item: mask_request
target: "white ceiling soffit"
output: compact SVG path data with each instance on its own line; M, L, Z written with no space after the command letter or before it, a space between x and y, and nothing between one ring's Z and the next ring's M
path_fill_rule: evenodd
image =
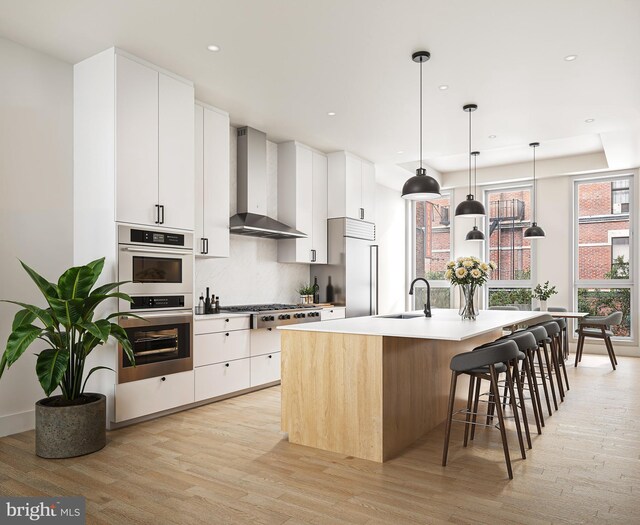
M229 111L234 125L250 125L267 132L271 141L295 139L325 151L347 149L375 162L393 164L418 159L418 98L419 66L410 59L413 50L429 49L433 58L424 65L425 160L448 170L459 162L445 160L467 153L467 120L461 105L472 102L480 106L474 117L474 146L496 162L506 162L498 153L492 157L488 150L498 150L507 155L534 139L544 143L569 138L556 153L571 156L593 147L594 135L640 128L640 1L616 0L540 0L533 2L486 0L447 2L440 0L400 0L393 2L373 2L366 0L324 0L315 2L295 0L55 0L0 0L0 35L73 64L114 45L196 82L196 98ZM220 52L207 51L209 43L220 46ZM563 58L574 53L578 58L570 63Z
M629 131L624 130L605 133L601 135L602 142L610 169L626 169L635 168L640 166L640 129Z

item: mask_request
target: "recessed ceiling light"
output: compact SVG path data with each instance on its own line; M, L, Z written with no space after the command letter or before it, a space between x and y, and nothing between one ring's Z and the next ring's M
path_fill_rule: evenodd
M220 47L216 45L212 44L210 45L208 45L207 48L209 51L216 52L220 51Z
M593 118L589 118L585 120L585 123L591 123L595 121L595 119Z
M564 57L565 62L566 61L572 61L576 60L578 56L576 55L568 55Z
M443 91L448 89L450 87L447 85L440 85L439 88L440 90L444 90Z
M327 115L330 116L334 116L337 114L334 112L328 112Z
M493 135L489 135L488 138L491 139L495 139L496 137L496 135L492 134Z
M404 154L404 151L397 151L397 154L400 155Z

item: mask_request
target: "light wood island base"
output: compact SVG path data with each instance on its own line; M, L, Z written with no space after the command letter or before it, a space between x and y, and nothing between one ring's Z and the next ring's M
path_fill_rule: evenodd
M281 429L288 434L289 442L379 462L383 462L397 455L422 436L443 422L446 417L450 380L449 362L452 356L501 337L501 329L461 341L450 341L309 331L283 331L281 348L282 394ZM462 398L465 388L461 383L458 390Z

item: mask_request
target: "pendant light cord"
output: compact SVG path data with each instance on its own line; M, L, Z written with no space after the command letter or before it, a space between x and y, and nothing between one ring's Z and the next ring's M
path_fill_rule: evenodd
M534 188L533 203L533 222L536 223L536 219L537 197L537 191L536 168L536 148L537 147L533 146L533 184Z
M473 155L473 165L474 163L473 172L473 183L474 197L477 193L477 155ZM474 218L474 227L477 227L477 220L478 219Z
M423 167L423 159L422 161L423 154L422 150L423 142L423 62L421 59L420 64L420 94L419 98L420 102L420 123L419 127L420 131L419 135L420 139L419 152L420 150L420 169L424 168Z
M469 110L469 163L469 194L471 194L471 165L472 137L472 115L471 117L472 112L473 111Z

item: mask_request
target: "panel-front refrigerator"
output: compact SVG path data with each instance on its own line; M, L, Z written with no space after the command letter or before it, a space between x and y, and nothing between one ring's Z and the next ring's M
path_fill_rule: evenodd
M375 242L375 224L350 218L333 218L328 220L328 265L311 265L311 283L317 276L321 301L346 306L346 317L352 317L374 315L378 314L378 246Z

